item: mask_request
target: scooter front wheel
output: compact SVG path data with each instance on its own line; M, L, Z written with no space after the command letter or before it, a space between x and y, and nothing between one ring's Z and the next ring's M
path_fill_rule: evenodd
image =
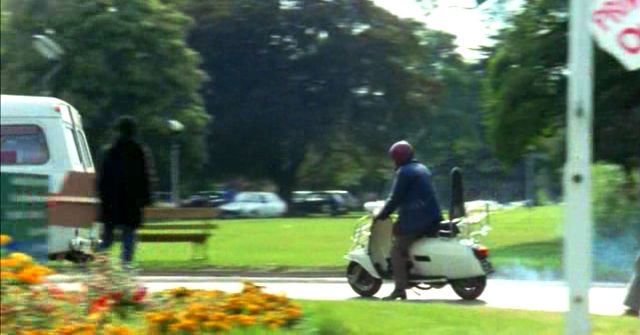
M455 293L463 299L466 300L474 300L478 298L483 292L486 286L486 276L482 276L473 278L463 279L452 281L451 285Z
M359 264L355 262L351 262L347 269L347 276L348 282L352 289L361 296L366 297L370 297L376 294L379 290L382 284L382 280L374 277L369 273Z

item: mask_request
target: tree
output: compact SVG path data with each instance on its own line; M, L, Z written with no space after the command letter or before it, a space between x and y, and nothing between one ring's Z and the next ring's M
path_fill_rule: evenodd
M544 150L552 143L558 143L557 137L563 134L566 106L567 42L567 3L559 0L528 0L521 13L514 16L509 27L498 34L494 53L490 58L485 82L484 105L490 138L498 155L506 162L513 163L530 150ZM640 159L640 138L637 134L640 124L640 78L637 71L628 72L611 56L596 48L595 53L594 140L595 158L623 165L628 171L637 166Z
M275 1L240 0L236 1L191 1L184 4L186 11L195 18L196 24L189 37L190 44L203 55L203 67L212 80L202 89L207 109L216 121L209 128L211 170L223 174L240 174L274 181L286 199L295 185L298 170L304 161L341 147L358 147L353 151L384 153L390 142L418 131L428 118L439 96L439 81L425 75L425 49L416 33L425 28L411 21L403 21L366 1Z
M156 0L3 0L3 12L8 14L8 22L3 18L2 92L10 94L38 94L40 78L53 66L42 59L31 47L32 34L47 34L61 45L66 52L60 61L61 69L51 80L49 85L53 95L65 99L78 108L83 116L85 128L94 153L110 139L110 126L119 115L126 114L134 115L139 121L144 139L154 152L160 172L164 172L168 159L169 130L166 125L167 119L176 119L185 124L187 131L181 141L186 142L184 165L196 170L203 158L203 130L209 119L203 108L199 90L205 76L198 68L200 61L198 54L186 46L185 36L191 20L172 6Z

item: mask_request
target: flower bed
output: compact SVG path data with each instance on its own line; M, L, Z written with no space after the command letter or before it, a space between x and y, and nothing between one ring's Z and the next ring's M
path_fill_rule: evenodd
M243 291L236 293L228 293L214 290L208 291L179 288L148 295L146 289L135 281L135 277L112 264L107 256L99 254L89 268L89 275L79 291L64 291L46 280L46 276L54 273L51 269L35 263L28 254L16 253L9 254L2 248L0 290L1 297L0 312L1 334L33 335L48 334L71 335L100 334L111 335L142 334L218 334L236 330L259 331L263 330L290 329L302 319L302 310L285 296L265 293L256 285L245 281ZM4 234L0 239L2 246L11 240Z

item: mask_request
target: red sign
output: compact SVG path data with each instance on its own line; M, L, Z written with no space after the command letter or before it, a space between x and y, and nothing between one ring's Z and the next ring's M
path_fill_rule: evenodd
M597 42L601 47L619 60L627 69L632 70L640 69L640 0L596 0L596 5L592 13L592 31Z

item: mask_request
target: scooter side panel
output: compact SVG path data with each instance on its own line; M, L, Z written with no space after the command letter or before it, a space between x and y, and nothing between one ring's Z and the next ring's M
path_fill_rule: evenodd
M367 252L363 249L355 249L348 253L345 257L348 261L351 261L359 264L371 275L376 278L380 278L380 277L373 264L370 257Z
M451 279L457 279L481 276L485 274L479 262L475 256L472 249L459 243L456 239L450 238L423 238L414 243L410 251L411 259L414 265L410 273L426 276L442 276Z
M387 219L388 220L380 220L373 224L369 243L369 249L371 256L372 262L379 265L382 271L388 271L388 265L386 260L390 257L390 252L392 245L392 230L393 224L391 220Z

